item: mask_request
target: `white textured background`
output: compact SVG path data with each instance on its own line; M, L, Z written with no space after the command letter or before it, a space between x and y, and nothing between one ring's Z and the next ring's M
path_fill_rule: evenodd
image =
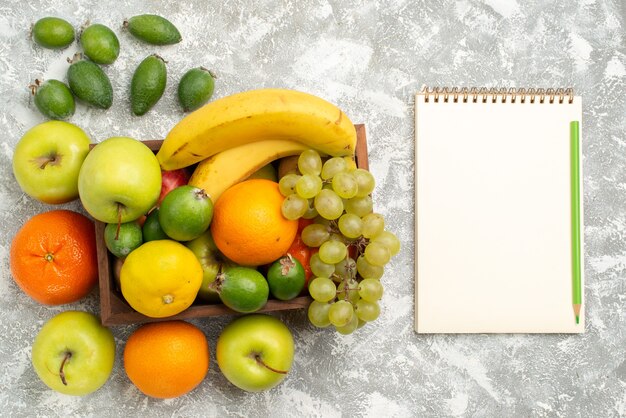
M0 416L281 416L306 415L339 416L566 416L599 417L626 416L626 211L626 124L625 6L623 0L582 0L560 1L526 0L451 1L367 0L215 1L155 2L54 0L38 1L0 0L0 206ZM343 108L353 121L367 123L371 169L378 180L375 196L376 209L387 217L389 227L402 239L403 248L383 277L386 287L381 318L350 337L308 326L304 311L280 315L295 334L297 352L292 372L280 387L262 394L247 394L228 384L213 362L206 380L192 394L166 402L145 397L128 381L120 361L124 343L134 327L114 328L119 356L111 378L101 390L84 398L67 397L48 390L37 378L30 364L30 346L40 326L55 314L69 308L99 312L97 291L81 303L57 308L42 307L23 294L12 281L8 266L8 252L13 235L29 216L52 209L22 194L11 172L12 150L24 131L44 120L29 101L26 85L39 77L63 79L76 44L61 52L35 47L27 36L30 24L47 15L60 15L78 27L87 20L111 26L121 39L121 55L107 70L115 90L114 106L106 112L79 106L71 122L80 125L95 142L120 134L142 139L163 137L182 116L175 99L175 86L186 69L202 64L218 73L215 98L253 88L276 86L300 89L323 97ZM587 331L584 335L447 335L419 336L413 332L413 94L423 86L572 87L583 97ZM128 92L133 69L144 57L156 51L168 61L168 87L159 104L144 117L130 116ZM138 43L119 29L124 18L147 12L160 13L176 23L183 35L183 43L167 47L153 47ZM228 318L193 321L205 331L212 348ZM79 210L79 203L64 206Z

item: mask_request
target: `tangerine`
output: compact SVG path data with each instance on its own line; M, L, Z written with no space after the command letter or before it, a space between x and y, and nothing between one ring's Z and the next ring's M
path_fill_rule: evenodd
M219 198L215 204L211 230L215 243L220 251L228 258L238 264L249 266L256 266L269 263L281 257L290 247L296 235L298 227L298 220L287 220L282 214L281 208L284 197L279 190L278 183L264 179L251 179L237 184L226 190Z
M86 296L97 283L98 273L94 223L82 214L67 210L53 210L33 216L25 223L13 238L10 253L10 269L16 284L27 294L35 300L45 305L58 305L74 302Z
M205 377L209 368L210 357L207 339L201 330L192 324L182 321L166 321L143 325L139 328L128 338L123 354L125 371L133 384L143 393L154 398L171 398L180 396L189 392L199 385Z

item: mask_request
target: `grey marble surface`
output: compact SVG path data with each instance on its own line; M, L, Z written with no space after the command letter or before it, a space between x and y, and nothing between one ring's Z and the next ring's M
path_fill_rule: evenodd
M626 416L626 192L626 93L625 4L619 0L489 0L485 1L331 0L136 2L127 1L61 0L34 1L0 0L0 177L0 357L0 415L5 416L285 416L301 415L340 416L527 416L602 417ZM8 253L13 234L30 216L52 208L22 194L10 171L14 146L25 131L43 120L28 98L27 86L34 78L65 78L66 58L78 48L76 44L63 51L50 51L34 46L27 37L30 24L46 14L62 16L78 27L87 20L111 25L121 38L121 56L106 69L115 90L114 106L106 112L79 106L72 122L82 127L95 142L118 135L146 138L161 138L183 116L175 101L175 84L186 69L203 64L218 74L215 98L249 89L274 86L305 90L337 104L355 121L367 124L371 169L378 180L374 203L403 242L402 251L391 263L383 279L386 288L380 320L347 337L309 326L304 310L280 315L294 333L297 351L292 372L280 386L262 394L247 394L229 385L213 361L206 380L192 394L166 401L145 398L127 379L120 358L126 339L135 327L113 328L118 350L115 368L105 387L83 399L52 393L39 381L30 364L30 347L38 329L56 313L68 309L99 310L97 291L75 305L51 308L34 303L15 286L8 269ZM574 87L583 98L586 307L586 333L582 335L417 335L413 330L413 223L413 94L424 85L453 86ZM168 85L163 99L144 117L131 117L127 93L134 67L151 52L159 52L168 62ZM148 11L163 14L179 26L185 40L179 45L158 48L141 45L119 30L122 19ZM228 318L192 321L206 333L213 357L215 342ZM78 202L61 206L80 211Z

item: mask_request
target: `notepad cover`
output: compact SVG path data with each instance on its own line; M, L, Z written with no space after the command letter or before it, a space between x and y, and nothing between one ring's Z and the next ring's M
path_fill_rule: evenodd
M415 160L416 226L415 328L418 333L579 333L584 331L584 301L580 324L576 325L572 305L572 250L569 121L581 120L581 98L575 96L572 103L517 103L467 102L426 102L423 94L416 96L415 128L416 132Z

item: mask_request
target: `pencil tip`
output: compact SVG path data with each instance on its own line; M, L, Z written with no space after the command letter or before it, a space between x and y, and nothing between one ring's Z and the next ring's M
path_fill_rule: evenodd
M579 317L580 316L576 315L576 324L579 324Z

